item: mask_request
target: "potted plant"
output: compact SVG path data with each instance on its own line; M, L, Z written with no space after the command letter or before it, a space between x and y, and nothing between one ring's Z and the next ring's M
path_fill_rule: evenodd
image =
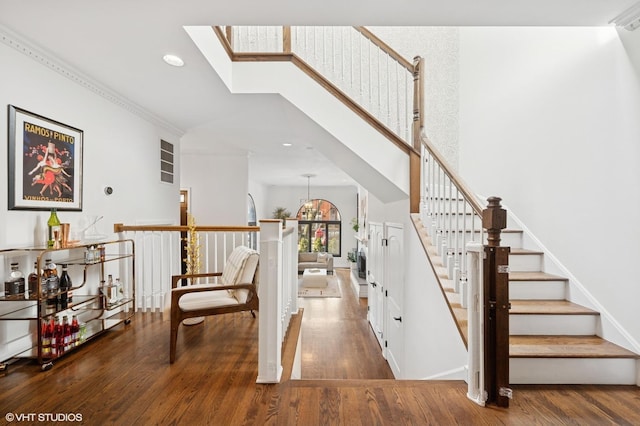
M273 212L272 214L272 218L275 219L281 219L283 220L291 217L291 213L284 207L276 207Z

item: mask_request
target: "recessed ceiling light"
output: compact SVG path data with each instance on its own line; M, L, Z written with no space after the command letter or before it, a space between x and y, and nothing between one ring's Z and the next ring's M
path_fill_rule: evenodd
M169 54L163 55L163 59L167 64L178 67L182 67L184 65L184 61L179 57L175 55Z
M290 147L293 145L290 143L283 143L282 145L285 147Z

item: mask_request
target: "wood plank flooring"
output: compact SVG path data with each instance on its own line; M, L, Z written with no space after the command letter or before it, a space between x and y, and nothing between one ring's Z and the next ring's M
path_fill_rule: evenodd
M114 330L58 360L51 371L41 372L38 365L29 361L17 361L0 378L0 417L7 425L6 414L78 413L86 425L451 425L640 425L640 388L633 386L515 386L510 408L481 407L466 398L466 384L462 382L399 381L388 379L388 367L375 352L380 350L364 319L366 306L353 295L347 276L339 273L343 297L339 299L302 299L303 315L296 323L302 330L302 380L288 380L287 371L292 362L296 339L288 339L283 349L285 373L282 383L274 385L255 384L257 373L257 322L247 312L207 318L204 325L180 328L176 364L169 365L169 325L156 313L137 313L131 325ZM10 424L44 424L36 421L23 421Z

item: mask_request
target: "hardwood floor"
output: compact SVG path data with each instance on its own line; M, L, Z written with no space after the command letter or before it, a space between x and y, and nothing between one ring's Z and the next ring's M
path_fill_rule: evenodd
M640 424L640 388L633 386L515 386L510 408L480 407L466 398L466 384L462 382L395 381L379 354L379 348L364 319L365 305L357 302L343 274L339 273L343 297L339 299L304 299L302 320L297 319L293 326L302 329L302 380L289 380L286 372L281 383L276 385L255 384L257 373L257 322L247 312L206 318L205 325L180 328L176 364L169 365L169 325L156 313L139 313L128 328L118 328L57 361L52 370L41 373L38 364L24 360L15 362L0 379L0 419L8 414L34 415L31 421L17 421L12 424L39 424L37 415L49 413L69 419L71 413L82 415L83 424L150 425L395 425L400 424L423 425L496 425L501 424L524 425L636 425ZM296 341L290 338L283 349L286 371L290 367Z

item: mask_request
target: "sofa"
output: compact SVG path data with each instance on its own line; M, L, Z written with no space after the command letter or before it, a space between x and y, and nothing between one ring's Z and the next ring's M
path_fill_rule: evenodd
M326 269L328 274L333 274L333 256L331 253L313 252L298 252L298 274L302 273L306 269L315 268Z

